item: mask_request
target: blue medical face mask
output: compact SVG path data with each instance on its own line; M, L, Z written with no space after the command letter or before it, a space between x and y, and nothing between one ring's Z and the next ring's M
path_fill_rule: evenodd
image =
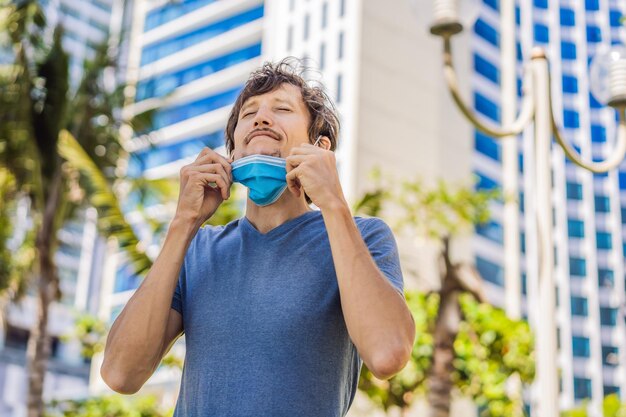
M240 183L249 189L249 196L256 205L263 206L269 205L277 201L287 187L286 176L286 160L281 158L263 155L251 155L237 160L232 163L232 171L233 181Z

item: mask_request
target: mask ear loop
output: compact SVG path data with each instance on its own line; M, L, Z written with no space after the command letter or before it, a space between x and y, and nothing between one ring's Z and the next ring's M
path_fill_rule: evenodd
M315 140L314 146L318 146L317 145L321 139L322 137L322 135L318 136L318 137L316 141Z

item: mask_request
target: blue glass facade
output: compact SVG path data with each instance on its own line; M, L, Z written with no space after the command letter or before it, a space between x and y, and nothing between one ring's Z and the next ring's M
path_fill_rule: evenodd
M146 65L189 47L261 18L263 17L264 9L263 5L258 7L251 9L217 22L181 35L152 44L144 48L141 55L141 66Z
M542 46L550 56L553 87L557 87L555 111L564 131L564 135L578 152L591 149L595 161L611 155L605 151L614 149L615 126L605 124L604 107L590 93L588 67L593 55L601 45L621 43L626 31L622 17L625 8L622 1L584 0L584 10L577 2L554 0L532 0L532 6L517 0L526 14L520 15L520 8L516 7L516 23L520 26L520 17L533 19L521 23L532 32L525 34L518 32L517 57L520 68L529 62L531 47ZM568 251L567 258L555 259L558 266L565 267L572 282L570 288L570 313L579 322L596 327L595 319L599 317L601 326L613 328L624 320L613 304L608 304L601 296L599 307L595 293L580 292L579 288L598 285L601 295L613 290L626 279L621 274L622 268L613 264L613 252L619 244L626 258L626 242L622 241L623 231L613 229L612 213L617 197L612 188L614 174L594 175L592 181L587 182L585 177L571 174L572 163L566 161L565 183L554 183L557 190L564 190L568 208L557 207L557 215L567 215L566 242L556 241L557 248L562 244ZM500 69L500 17L492 1L483 0L482 12L473 29L474 45L472 53L472 64L476 82L472 94L475 110L488 122L501 120L500 81L503 76ZM476 240L481 243L476 249L476 265L484 280L503 287L503 260L487 252L495 245L502 245L502 224L493 220L476 228ZM502 161L501 143L476 131L474 137L474 152L482 157L473 166L478 179L476 189L500 187L499 180L492 174ZM595 331L581 334L576 326L571 326L567 335L560 333L560 344L571 338L573 356L596 368L595 355L601 343ZM606 382L611 378L601 374L604 392L594 392L597 381L570 369L562 375L573 375L573 392L565 393L565 398L583 399L620 392L620 387ZM602 346L602 366L614 369L622 344L614 346ZM619 185L626 193L626 169L619 173ZM592 241L599 256L588 256L586 251ZM622 227L626 227L626 207L620 209ZM524 189L520 189L520 211L523 215ZM520 77L518 73L518 95L522 94ZM523 169L524 160L520 158L520 173L526 174ZM561 181L562 175L555 176L553 181ZM526 245L522 243L520 251L524 254ZM525 180L520 177L520 186L524 186ZM521 239L526 237L522 230Z
M146 15L144 26L144 31L148 31L200 8L204 6L215 2L217 0L183 0L185 1L168 2L164 5L151 10Z
M139 102L154 98L164 98L181 88L205 77L209 77L234 66L260 57L262 49L260 35L258 40L238 45L215 56L200 60L188 55L183 59L190 61L188 65L181 65L184 61L176 65L176 69L157 73L139 80L136 87L135 101ZM196 155L204 147L217 148L224 144L224 127L214 127L206 134L170 139L167 132L159 134L157 143L136 151L130 157L127 173L129 177L139 177L147 170L151 170ZM160 38L144 46L141 52L141 65L145 65L170 56L182 50L214 37L263 18L264 14L264 4L255 4L244 10L239 9L204 25L173 36ZM150 129L136 132L138 136L196 118L190 126L202 127L203 121L202 116L217 110L231 107L242 89L241 84L185 100L177 99L174 103L163 106L155 110L151 118ZM184 28L185 16L215 2L215 0L182 0L175 2L169 2L148 11L145 17L144 32L153 31L158 35L159 26L173 22ZM130 195L127 206L130 210L138 201L138 196Z
M224 142L223 130L181 141L175 143L147 149L133 154L131 160L129 161L128 176L133 177L140 176L143 171L180 160L198 154L202 148L206 147L215 148L221 146Z
M260 56L261 54L261 43L252 45L206 61L178 71L162 74L152 78L143 80L137 84L137 90L136 101L140 101L148 98L165 96L177 88L183 85L198 79L215 73L229 67Z
M238 87L224 91L214 95L187 103L175 106L163 108L157 111L153 118L153 123L152 125L154 129L159 129L188 119L226 106L232 105L236 99L243 86Z

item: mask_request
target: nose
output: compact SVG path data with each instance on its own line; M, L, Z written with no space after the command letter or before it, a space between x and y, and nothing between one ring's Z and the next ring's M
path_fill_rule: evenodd
M266 126L272 126L273 122L271 118L270 112L263 106L258 109L258 110L255 115L254 121L254 125L255 127Z

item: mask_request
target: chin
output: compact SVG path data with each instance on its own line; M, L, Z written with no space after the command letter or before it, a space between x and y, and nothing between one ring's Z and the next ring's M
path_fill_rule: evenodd
M281 157L281 150L275 147L263 146L256 147L251 147L242 153L242 157L257 154L277 157Z

